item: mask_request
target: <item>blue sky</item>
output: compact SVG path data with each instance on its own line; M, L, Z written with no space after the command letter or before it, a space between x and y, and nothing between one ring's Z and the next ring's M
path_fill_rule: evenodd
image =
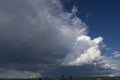
M66 9L67 10L69 11L72 7L72 6L76 6L78 9L77 16L81 18L89 27L89 32L88 34L92 37L94 38L98 36L103 36L104 40L104 41L108 47L112 48L112 50L120 50L120 48L118 44L120 43L120 37L117 35L119 35L120 25L120 17L119 19L120 15L119 16L120 12L120 9L119 11L120 5L120 1L118 0L108 0L110 1L102 0L67 0L63 2Z

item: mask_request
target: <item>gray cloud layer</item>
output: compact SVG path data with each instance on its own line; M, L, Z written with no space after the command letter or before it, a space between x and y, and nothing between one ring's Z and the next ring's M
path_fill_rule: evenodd
M105 44L102 42L103 38L101 37L97 37L99 38L92 39L88 36L87 35L87 25L83 22L79 18L75 16L75 14L77 10L75 7L72 9L71 13L65 12L63 12L61 3L57 0L51 0L53 1L45 0L18 0L20 1L12 0L0 0L0 62L0 66L3 68L7 68L19 70L25 70L32 71L36 72L36 71L41 73L45 76L53 76L63 74L68 75L76 73L75 75L96 75L111 74L111 70L113 70L117 68L117 67L113 60L107 57L102 54L106 48ZM84 67L84 71L82 73L81 71Z

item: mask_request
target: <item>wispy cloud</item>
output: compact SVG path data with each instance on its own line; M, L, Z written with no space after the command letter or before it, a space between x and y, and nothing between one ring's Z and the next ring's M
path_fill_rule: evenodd
M113 54L115 58L120 58L120 52L118 51L114 51Z

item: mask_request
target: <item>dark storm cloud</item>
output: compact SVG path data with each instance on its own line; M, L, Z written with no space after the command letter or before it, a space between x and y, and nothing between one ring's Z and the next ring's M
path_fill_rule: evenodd
M2 67L3 65L1 64L37 64L41 63L50 65L59 64L60 61L65 57L66 53L68 53L71 47L74 43L72 42L75 40L74 37L77 36L78 32L77 29L73 30L66 27L66 25L69 26L64 20L68 19L70 14L66 13L66 17L61 13L60 17L61 16L63 16L63 18L52 16L50 15L52 14L60 12L60 10L56 11L52 10L52 7L54 10L54 6L58 7L59 8L61 7L58 2L59 1L54 1L49 3L47 0L43 1L35 0L36 1L28 0L24 0L18 1L14 0L8 1L10 0L3 1L5 0L1 0L0 3L0 45L0 62ZM81 33L84 33L83 30L81 30ZM80 24L82 28L82 21ZM50 7L50 8L48 7L49 5ZM45 4L47 5L42 5ZM65 30L64 28L65 26Z
M25 0L18 1L14 0L9 1L7 0L6 1L2 0L0 2L0 17L1 15L0 24L0 62L5 64L14 63L26 64L39 63L49 63L54 62L56 61L52 59L55 58L54 59L63 57L65 55L59 55L61 52L61 54L63 53L62 51L66 50L65 46L63 43L67 42L61 39L63 38L59 31L54 27L45 20L44 21L45 17L42 18L41 13L40 16L41 18L38 17L38 13L36 13L30 4L29 1ZM48 61L48 55L50 59L51 58L49 62ZM54 57L53 56L51 53L54 53ZM47 22L42 22L45 21Z

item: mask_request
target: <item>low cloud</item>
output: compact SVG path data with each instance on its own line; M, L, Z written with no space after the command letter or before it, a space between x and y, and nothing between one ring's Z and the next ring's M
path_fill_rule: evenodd
M24 78L24 79L27 78L38 78L42 76L40 75L42 74L29 71L25 71L11 70L1 68L0 71L0 78L2 78L6 79L7 78L17 79L21 78L19 79Z

